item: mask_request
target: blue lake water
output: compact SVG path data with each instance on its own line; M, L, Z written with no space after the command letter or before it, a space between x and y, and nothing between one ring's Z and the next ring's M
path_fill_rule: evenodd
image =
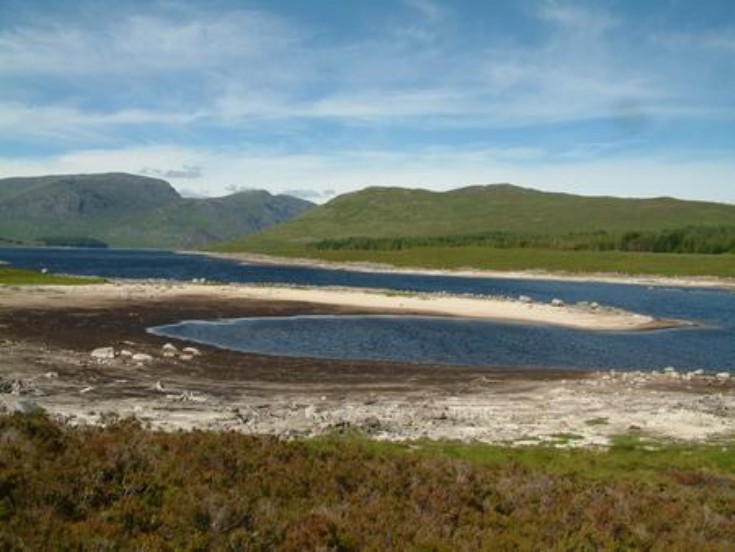
M362 316L331 316L276 318L260 318L223 322L187 322L155 330L166 335L254 353L312 357L393 360L460 365L640 369L658 369L671 365L682 369L735 370L735 293L725 290L532 280L366 273L299 267L256 265L165 251L72 249L9 249L0 249L0 259L19 267L43 268L62 273L129 278L205 279L216 282L283 283L302 285L332 285L412 291L462 293L511 296L526 295L543 302L558 297L568 302L591 301L660 317L684 319L698 323L699 327L649 332L601 332L445 318Z

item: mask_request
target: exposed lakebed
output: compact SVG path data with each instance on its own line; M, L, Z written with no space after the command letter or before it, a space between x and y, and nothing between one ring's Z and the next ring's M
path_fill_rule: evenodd
M524 295L545 303L556 297L568 302L591 301L653 316L695 322L698 327L646 332L593 332L548 327L435 317L338 316L318 316L244 319L231 321L190 321L155 329L155 333L248 352L276 355L356 359L377 359L460 365L642 369L658 369L671 365L681 369L735 370L735 293L725 290L543 280L503 279L359 272L301 267L242 264L233 261L159 251L58 249L1 249L0 259L19 267L46 268L54 272L124 278L164 278L180 280L204 279L217 282L268 283L318 286L329 285L439 293L456 293L516 297Z

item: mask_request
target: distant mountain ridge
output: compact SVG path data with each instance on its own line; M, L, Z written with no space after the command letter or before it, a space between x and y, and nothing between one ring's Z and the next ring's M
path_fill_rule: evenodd
M342 240L352 238L412 238L479 235L493 232L553 236L575 233L646 231L658 231L688 227L735 227L735 205L696 201L685 201L667 197L644 199L593 197L547 192L505 184L480 185L444 192L435 192L419 189L387 188L376 187L342 195L291 220L253 236L222 245L220 249L263 251L309 246L325 240Z
M0 179L0 243L49 244L89 240L120 247L195 248L217 242L237 238L265 229L289 219L312 207L312 203L295 197L271 194L265 191L246 191L219 198L184 198L165 180L123 173L60 175Z

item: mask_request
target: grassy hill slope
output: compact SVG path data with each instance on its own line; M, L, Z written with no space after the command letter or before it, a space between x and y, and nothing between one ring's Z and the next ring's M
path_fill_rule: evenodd
M612 271L637 273L735 276L735 255L646 255L646 240L668 236L667 232L695 228L684 240L717 240L725 245L722 251L732 251L735 246L735 205L680 200L671 198L633 199L606 197L591 197L545 192L503 184L469 187L447 192L390 188L372 188L344 195L259 234L215 246L220 251L242 251L318 258L327 260L380 262L403 266L423 266L436 268L539 269L581 272ZM630 240L620 247L621 235L648 233L641 241ZM500 245L492 233L513 238Z
M280 243L305 244L325 239L356 237L405 237L470 235L496 231L556 235L572 232L659 230L689 226L708 226L735 225L735 205L677 200L672 198L632 199L605 197L589 197L543 192L504 184L469 187L447 192L390 188L371 188L341 196L322 206L317 207L286 223L241 242L244 248L251 244Z
M0 180L0 242L33 244L59 240L90 239L113 246L134 247L192 248L253 233L284 221L311 207L311 203L289 196L275 196L263 191L248 191L221 198L193 199L181 197L171 185L163 180L121 173L49 176L30 178L13 178Z

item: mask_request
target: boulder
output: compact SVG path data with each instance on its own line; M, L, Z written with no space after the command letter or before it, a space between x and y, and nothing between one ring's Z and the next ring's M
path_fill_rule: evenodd
M102 348L97 348L93 350L90 354L91 357L100 360L114 359L116 356L115 348L111 347L100 347Z
M141 363L150 362L154 360L152 356L147 354L141 353L137 353L132 356L133 361Z
M720 372L715 375L716 378L722 380L728 380L731 378L731 374L728 372Z
M182 353L189 355L191 355L196 356L201 355L201 351L194 347L187 347L183 349L182 348Z
M174 345L170 343L166 343L162 348L162 355L165 357L172 357L176 355L178 351L178 350Z
M555 307L563 307L565 304L566 303L562 300L557 298L553 298L551 302L551 305Z

